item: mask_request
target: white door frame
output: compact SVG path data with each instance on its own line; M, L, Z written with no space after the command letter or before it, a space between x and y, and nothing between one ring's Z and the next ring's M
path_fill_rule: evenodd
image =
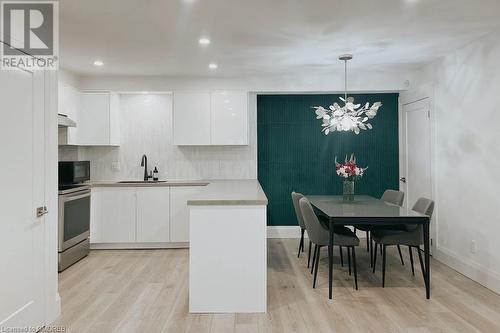
M400 177L406 177L406 115L404 111L404 106L423 101L428 100L429 113L430 137L431 146L430 151L431 181L431 199L436 201L437 195L437 190L435 178L436 174L436 122L433 104L433 99L430 97L424 97L401 101L401 97L399 103L399 115L398 119L399 135L399 163ZM436 202L431 224L430 228L431 246L431 251L437 248L438 232L437 222L438 220L438 204ZM405 189L400 180L400 191Z
M61 302L58 288L58 122L57 118L58 108L58 71L48 70L44 72L44 82L45 144L45 199L49 212L45 217L45 228L44 232L45 250L44 256L45 260L45 272L44 276L45 292L45 316L47 325L55 321L60 314Z

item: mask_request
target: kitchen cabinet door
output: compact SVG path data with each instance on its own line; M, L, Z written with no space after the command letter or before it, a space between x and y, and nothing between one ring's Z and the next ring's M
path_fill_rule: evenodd
M136 240L138 243L145 242L169 242L170 238L169 219L170 191L168 187L142 187L137 189L137 209L136 232L137 230Z
M171 242L189 242L189 212L187 204L187 200L191 198L204 187L196 186L189 187L171 187L170 204L170 238Z
M79 110L80 106L80 93L77 89L70 85L60 81L58 84L58 113L66 116L78 123ZM67 127L63 128L59 128L59 145L78 145L78 138L77 134L78 128L74 127Z
M78 130L78 141L79 145L88 146L98 146L102 145L107 146L119 145L119 118L118 99L117 95L107 92L83 92L81 96L81 110L79 114L77 126Z
M102 243L102 231L101 208L101 188L91 188L91 203L90 226L90 243Z
M136 230L136 193L135 188L128 188L119 187L115 188L104 188L100 189L100 205L101 243L126 243L135 242Z
M248 145L248 100L246 92L234 91L215 91L211 93L211 145Z
M211 128L210 103L210 92L174 92L173 99L173 141L175 145L210 145Z

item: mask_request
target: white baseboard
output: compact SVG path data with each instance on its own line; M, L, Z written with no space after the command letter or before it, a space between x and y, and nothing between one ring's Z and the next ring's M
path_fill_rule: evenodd
M300 227L298 226L267 226L267 238L300 238L301 234ZM307 232L305 235L306 239L307 237Z
M442 263L448 266L469 278L475 281L496 293L500 294L500 274L499 274L465 258L461 257L453 251L442 247L439 247L434 250L433 257Z
M189 248L189 242L153 242L149 243L90 243L90 250L118 249L170 249L185 248Z

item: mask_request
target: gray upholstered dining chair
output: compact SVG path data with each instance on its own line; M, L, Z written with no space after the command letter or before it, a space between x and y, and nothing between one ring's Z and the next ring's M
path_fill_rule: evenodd
M404 199L404 192L393 190L387 189L389 190L385 190L380 200L393 204L400 206L402 206ZM373 245L371 239L371 232L375 228L372 226L365 225L361 225L356 227L358 229L366 232L367 249L370 253L371 259L371 264L373 267ZM404 266L404 262L401 251L400 246L398 246L398 250L402 264Z
M320 222L307 198L301 198L299 202L300 208L309 238L315 246L312 265L314 269L313 288L315 288L319 264L320 250L322 246L329 246L329 230L324 227ZM351 253L352 251L353 270L356 290L358 289L356 260L355 253L355 247L359 245L359 240L353 232L349 229L344 227L345 228L336 228L334 232L334 246L340 246L347 247L348 251L349 270L349 274L351 274L351 267L350 263Z
M297 221L301 230L301 236L299 244L298 253L298 257L300 257L300 253L305 251L304 250L304 234L306 229L300 209L299 204L299 200L304 197L301 193L293 192L292 191L291 195L294 208L296 215ZM309 247L309 259L310 261L311 244L310 242ZM308 263L308 268L309 266L309 261Z
M301 238L299 242L298 257L300 257L300 253L304 251L304 236L306 229L303 218L300 208L299 204L299 200L304 197L303 194L296 192L291 192L292 200L298 223L301 229ZM311 253L312 243L309 239L308 260L307 267L310 268ZM342 246L339 247L340 253L341 264L343 267L343 257ZM323 225L326 225L326 221L319 221L324 222Z
M406 227L407 230L378 229L372 231L372 237L375 243L374 255L373 272L375 272L377 252L377 246L379 245L383 248L382 255L382 286L385 287L386 255L386 250L387 246L400 245L406 245L409 249L412 272L413 276L414 274L413 259L412 248L416 248L418 253L422 274L425 275L425 269L423 264L420 246L424 244L423 233L423 225L411 225ZM431 218L434 210L434 201L426 198L419 198L412 208L415 211L428 216Z

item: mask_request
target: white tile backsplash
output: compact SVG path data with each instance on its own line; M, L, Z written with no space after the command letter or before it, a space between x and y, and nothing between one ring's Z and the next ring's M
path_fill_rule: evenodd
M251 94L249 106L250 122L250 144L246 146L193 146L176 146L172 144L172 94L122 94L120 98L120 110L121 142L119 147L82 147L78 150L80 159L87 159L91 161L91 180L120 180L143 179L143 169L140 165L142 154L146 154L148 158L148 166L151 171L157 165L161 178L176 179L257 179L256 148L256 96ZM112 167L119 163L119 170ZM64 156L71 154L65 151Z

